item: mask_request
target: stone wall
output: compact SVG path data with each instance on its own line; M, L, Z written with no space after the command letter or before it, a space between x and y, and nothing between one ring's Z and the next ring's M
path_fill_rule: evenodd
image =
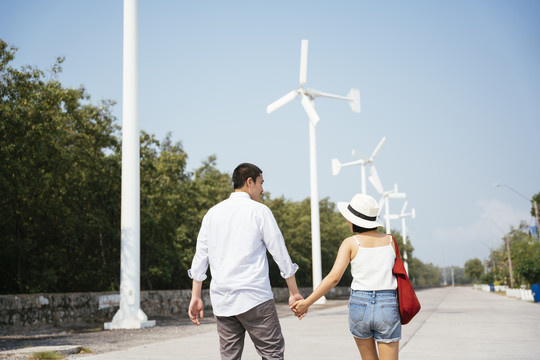
M9 295L0 295L0 330L6 330L13 328L78 325L95 323L100 324L111 321L119 306L120 297L118 293L108 292L99 293L39 294ZM191 297L191 290L172 290L168 291L142 291L140 295L141 301L141 308L150 320L155 316L186 315ZM331 290L326 297L330 299L347 297L349 293L349 287L338 287ZM275 302L288 302L288 288L273 288ZM211 308L208 290L203 290L203 299L206 308ZM301 292L305 297L311 292L311 288L301 288Z

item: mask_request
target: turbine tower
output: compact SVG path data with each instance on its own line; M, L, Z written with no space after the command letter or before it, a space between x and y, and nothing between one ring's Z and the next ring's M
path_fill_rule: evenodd
M316 90L304 88L307 76L308 40L301 40L301 47L299 88L291 91L266 107L267 114L269 114L300 96L301 103L309 119L310 157L311 208L312 249L313 290L317 287L322 280L319 210L317 176L316 145L316 126L320 119L314 107L314 99L317 97L322 97L345 100L349 102L349 104L354 112L360 112L360 93L358 89L351 89L347 96L342 96L325 93ZM326 298L322 297L317 303L324 303Z
M368 178L378 193L382 195L381 199L379 202L379 214L385 206L385 225L387 234L391 234L390 223L390 219L394 216L390 214L389 203L389 199L394 199L403 198L407 197L405 193L399 193L398 190L397 184L395 184L393 189L388 191L384 191L383 187L376 173Z
M409 216L414 219L416 217L416 213L414 208L412 209L410 213L406 213L405 210L407 206L407 202L406 200L399 216L401 218L402 222L402 231L404 247L404 264L407 274L409 273L408 270L408 264L407 260L408 258L406 249L407 241L406 221L405 220L406 217Z
M362 194L366 194L366 173L365 169L367 164L371 164L370 165L371 176L378 178L378 176L373 162L377 154L386 140L386 137L383 137L373 152L370 158L368 159L361 158L358 160L346 163L342 163L336 158L332 159L332 173L334 176L338 174L342 167L350 166L360 164L361 166L361 178ZM356 151L353 149L353 156L356 155Z
M413 208L410 213L406 213L405 211L408 203L406 200L403 206L399 215L390 215L390 219L397 219L401 218L402 224L402 234L404 247L403 248L403 257L405 269L407 273L408 274L409 274L408 269L408 263L407 261L408 257L406 248L407 240L407 236L406 223L405 218L409 216L410 216L414 219L416 215L415 209Z

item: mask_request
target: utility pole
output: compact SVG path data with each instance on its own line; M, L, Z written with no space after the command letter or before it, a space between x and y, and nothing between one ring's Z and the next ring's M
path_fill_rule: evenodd
M514 286L513 273L513 269L511 256L510 247L510 242L508 238L507 234L505 234L506 243L508 256L509 266L510 283L510 287L513 288Z
M510 242L508 236L496 222L488 218L484 219L491 222L498 228L503 232L505 239L507 250L509 266L510 283L510 287L513 288L514 283L513 272L512 261L511 257Z
M537 225L537 235L539 238L540 240L540 223L538 210L538 206L537 202L533 200L531 200L533 203L534 208L535 212L536 221Z

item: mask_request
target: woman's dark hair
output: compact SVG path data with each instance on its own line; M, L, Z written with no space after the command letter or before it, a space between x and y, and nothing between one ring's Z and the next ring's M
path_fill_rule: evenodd
M252 178L253 181L256 182L257 177L262 174L262 170L255 165L248 163L242 163L236 167L233 173L232 177L233 185L234 189L238 189L242 188L245 184L248 178Z
M358 226L354 224L352 224L352 231L356 233L362 233L373 230L375 230L378 228L365 228Z

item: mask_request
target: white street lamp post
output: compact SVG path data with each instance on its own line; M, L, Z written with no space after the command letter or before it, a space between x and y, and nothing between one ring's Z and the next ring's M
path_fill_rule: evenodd
M121 202L121 262L120 307L111 322L104 324L105 329L130 329L155 326L155 321L148 321L147 317L140 307L140 151L138 113L138 0L124 0L123 84L122 131L122 179Z

